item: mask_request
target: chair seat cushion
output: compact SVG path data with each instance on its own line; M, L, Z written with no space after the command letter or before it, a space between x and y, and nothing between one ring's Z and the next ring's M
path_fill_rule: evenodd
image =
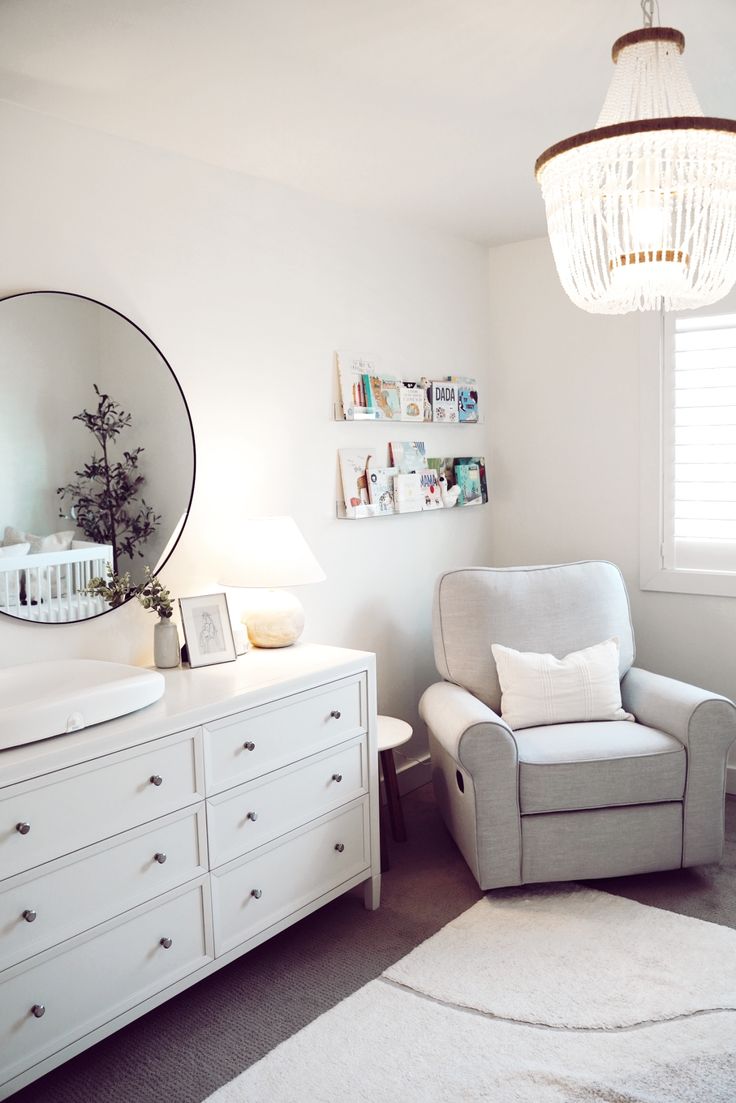
M520 782L520 806L522 814L586 809L640 804L683 799L687 765L685 748L677 739L663 732L640 724L623 721L608 721L551 725L524 729L513 734L518 747Z

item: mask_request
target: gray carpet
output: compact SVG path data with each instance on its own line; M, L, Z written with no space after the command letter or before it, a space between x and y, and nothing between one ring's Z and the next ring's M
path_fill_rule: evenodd
M12 1097L15 1103L198 1103L206 1096L333 1005L369 981L479 899L481 894L439 819L428 786L403 799L410 841L391 845L392 869L384 875L382 907L376 913L366 913L358 896L348 895L339 899ZM645 903L736 928L736 800L727 801L727 845L722 866L592 882L592 886Z

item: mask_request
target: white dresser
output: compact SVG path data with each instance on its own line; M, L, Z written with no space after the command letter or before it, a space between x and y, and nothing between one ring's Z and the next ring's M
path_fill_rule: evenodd
M166 672L166 695L156 704L130 716L66 736L0 752L0 1100L350 888L365 882L365 907L379 906L380 879L374 655L334 648L299 644L279 651L253 650L230 665Z

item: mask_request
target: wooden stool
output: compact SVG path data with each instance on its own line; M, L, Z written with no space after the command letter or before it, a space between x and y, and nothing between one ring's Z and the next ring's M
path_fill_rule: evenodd
M393 753L393 749L407 742L413 734L412 727L404 721L396 718L378 715L378 747L386 792L387 804L393 839L400 842L405 842L407 838L400 798ZM388 860L384 857L384 868L388 868Z

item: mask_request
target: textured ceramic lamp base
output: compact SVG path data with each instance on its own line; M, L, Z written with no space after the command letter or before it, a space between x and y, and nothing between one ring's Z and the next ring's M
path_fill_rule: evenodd
M266 590L254 601L249 598L249 605L243 610L242 619L247 629L249 640L253 646L264 648L275 648L289 646L299 638L304 628L305 616L301 602L292 594L282 590Z

